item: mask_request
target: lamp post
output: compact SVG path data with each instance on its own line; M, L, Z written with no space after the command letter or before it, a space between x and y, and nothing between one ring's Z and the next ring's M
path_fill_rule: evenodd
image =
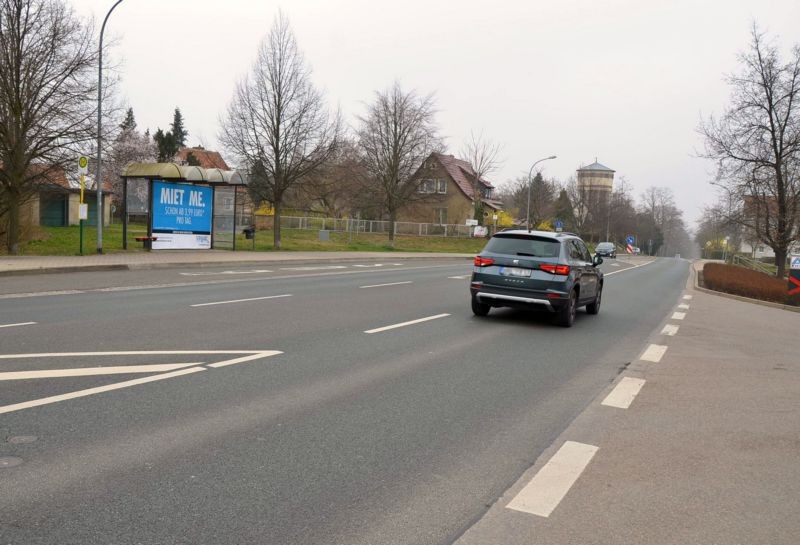
M102 231L103 227L102 165L102 75L103 41L105 26L112 12L123 0L116 0L105 16L101 29L99 43L98 93L97 116L97 166L96 170L97 218L97 253L102 255L103 251Z
M554 155L535 161L529 171L528 182L529 180L528 187L527 210L526 217L526 224L528 232L531 232L530 213L531 194L532 178L532 172L535 166L542 161L554 159L557 157Z

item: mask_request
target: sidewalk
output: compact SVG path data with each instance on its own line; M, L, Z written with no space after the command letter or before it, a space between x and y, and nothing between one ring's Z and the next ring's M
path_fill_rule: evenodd
M685 293L692 298L676 301L675 313L664 322L665 330L657 330L649 342L667 349L660 358L660 348L647 350L638 359L574 421L523 477L504 494L485 516L457 541L457 545L524 544L558 544L793 545L800 542L800 365L800 314L700 292L690 282ZM556 454L568 440L582 444L590 459L561 499L557 487L572 469L565 458ZM609 392L616 391L622 378L646 381L626 409L602 404ZM529 505L552 503L555 507L547 517L506 507L522 490Z
M177 266L214 266L277 263L304 263L326 261L344 262L349 261L378 260L384 261L412 259L472 259L475 254L396 252L238 252L220 250L188 251L160 251L99 254L79 256L0 256L0 276L11 275L56 272L72 272L86 270L130 270Z

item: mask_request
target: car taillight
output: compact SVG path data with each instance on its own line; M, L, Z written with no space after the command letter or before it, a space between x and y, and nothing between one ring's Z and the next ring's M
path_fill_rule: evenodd
M483 267L488 266L494 264L494 260L490 258L480 257L482 256L476 256L474 259L474 265L478 267Z
M541 270L557 275L568 275L570 272L570 267L567 265L559 265L543 264L539 266Z

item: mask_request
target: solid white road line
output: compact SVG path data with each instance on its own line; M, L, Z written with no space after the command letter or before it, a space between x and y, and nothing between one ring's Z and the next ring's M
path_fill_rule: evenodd
M627 409L631 404L645 383L645 380L631 377L623 377L617 385L607 397L602 401L602 405L618 408Z
M682 320L685 318L686 314L685 312L674 312L671 318L671 319L678 320Z
M283 294L281 295L267 296L263 297L249 298L234 300L214 302L189 305L192 307L200 307L218 305L235 303L246 302L279 298L291 297L293 294Z
M38 323L36 322L24 322L20 323L4 324L0 325L0 328L6 328L22 326L29 325L34 325Z
M227 360L210 364L206 367L218 368L254 360L281 354L284 352L271 350L269 351L263 351L258 353L229 360Z
M105 367L78 368L13 372L0 372L0 381L46 378L55 378L89 376L136 373L159 373L179 369L196 365L202 365L203 362L188 362L190 363L140 365Z
M683 295L683 299L686 300L690 300L694 297L691 295Z
M373 329L364 331L364 333L371 334L385 331L416 324L436 319L445 317L450 316L450 314L444 313L419 319L396 324Z
M155 375L107 385L49 397L0 407L0 414L7 413L20 410L54 403L58 402L125 388L141 384L158 381L198 372L206 370L202 367L191 367L191 368Z
M660 345L650 344L644 352L640 358L640 359L644 361L648 361L657 363L661 360L667 350L668 346Z
M506 507L511 509L544 517L548 517L558 505L585 469L597 451L599 447L571 441L566 441L558 451L539 471L534 477L517 495Z
M413 282L411 281L404 281L400 282L389 283L370 285L360 286L359 289L363 289L379 287L394 286L399 285L410 284Z
M690 305L686 304L679 304L677 308L684 310L688 310L690 307Z
M668 324L666 325L665 325L661 332L662 335L675 336L679 329L679 325Z
M646 266L656 261L652 260L647 262L637 265L623 269L618 270L610 272L604 273L604 276L608 276L619 273L624 272L638 268Z
M257 269L255 270L239 271L233 270L218 272L200 272L196 273L184 272L179 273L180 275L185 276L201 276L224 275L242 275L253 274L272 273L272 270L262 269Z
M465 279L470 277L470 275L461 275L457 276L449 276L448 279Z

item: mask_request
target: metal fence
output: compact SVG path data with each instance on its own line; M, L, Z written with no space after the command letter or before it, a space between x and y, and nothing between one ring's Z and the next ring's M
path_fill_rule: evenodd
M359 233L381 233L388 234L390 226L390 221L306 217L282 216L280 221L281 229L318 230ZM395 233L399 235L452 237L471 237L474 227L454 224L443 225L428 223L395 222Z

